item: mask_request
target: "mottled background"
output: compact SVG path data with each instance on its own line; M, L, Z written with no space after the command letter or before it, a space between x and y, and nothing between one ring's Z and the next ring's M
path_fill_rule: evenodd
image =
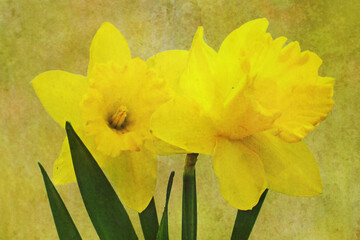
M324 61L320 71L322 75L335 77L335 105L329 117L304 140L318 160L324 185L324 194L313 198L298 198L270 192L264 204L251 238L256 239L360 239L359 199L360 195L359 134L359 106L358 99L360 91L360 1L263 0L241 1L177 0L145 1L134 0L122 1L18 0L12 1L0 0L0 226L0 239L56 239L57 237L40 172L36 163L41 161L51 176L53 163L59 153L61 142L65 135L64 130L55 123L42 107L29 83L37 74L48 70L59 69L85 75L88 62L88 50L94 33L105 20L113 23L127 39L133 55L145 59L158 52L170 49L188 49L197 26L203 25L208 44L217 49L227 34L244 23L255 18L266 17L270 23L269 30L274 37L285 36L292 40L298 40L302 48L316 52ZM211 169L211 158L201 156L198 165L198 239L229 239L236 211L223 200L218 191L218 183ZM183 155L160 159L158 184L156 198L159 215L163 208L167 178L172 169L176 173L170 205L170 233L173 239L180 239L181 217L181 182ZM84 239L97 239L80 197L76 183L57 187ZM135 212L128 210L140 234L139 221Z

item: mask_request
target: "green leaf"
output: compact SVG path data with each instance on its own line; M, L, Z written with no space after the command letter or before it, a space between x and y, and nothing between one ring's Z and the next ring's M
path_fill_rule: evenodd
M139 214L140 221L145 240L155 240L156 238L159 226L155 203L154 198L152 198L149 204L145 210Z
M58 234L60 240L75 239L82 239L65 205L56 189L49 178L48 175L42 165L38 162L43 177L46 189L47 194L51 209L55 224Z
M182 207L182 240L196 240L197 234L197 205L196 186L196 182L195 165L198 154L187 154L186 158L186 163L183 176L183 184Z
M266 189L262 195L257 205L251 210L244 211L240 210L238 210L231 238L231 240L247 240L249 237L253 228L262 205L265 199L268 189Z
M173 170L170 175L167 188L166 201L162 217L161 221L157 235L156 239L159 240L167 240L169 239L168 226L168 206L171 190L173 182L173 180L175 172Z
M66 122L66 130L68 137L73 163L78 184L86 209L98 235L102 240L111 239L111 240L118 239L130 240L137 239L137 237L128 215L114 190L95 160L75 132L69 122Z

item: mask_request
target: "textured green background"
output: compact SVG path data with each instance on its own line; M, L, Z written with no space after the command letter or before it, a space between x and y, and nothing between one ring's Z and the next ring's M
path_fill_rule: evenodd
M320 71L322 75L330 76L336 79L334 99L336 103L328 118L312 133L305 140L319 162L324 188L324 194L313 198L298 198L270 192L265 202L251 239L360 239L359 199L360 195L359 128L360 49L360 5L358 0L346 1L282 1L278 0L230 1L164 1L84 1L44 1L27 0L10 1L0 0L0 7L0 221L0 239L57 239L39 168L35 162L41 161L51 176L53 162L59 153L61 142L65 135L64 130L55 123L42 107L29 83L37 74L49 70L58 69L85 75L88 61L88 51L92 37L103 21L110 21L121 31L128 41L133 55L145 59L158 52L170 49L188 49L197 26L203 25L208 44L217 49L227 34L249 20L260 17L267 17L270 22L269 31L276 37L283 35L292 40L298 40L302 48L316 52L324 61ZM218 183L212 171L210 158L201 156L198 165L198 190L199 210L198 239L229 239L236 211L223 200L218 191ZM173 239L180 239L181 207L181 173L184 156L161 157L156 198L159 213L162 212L167 178L171 170L177 170L170 205L170 233ZM84 239L97 239L81 201L76 183L74 183L58 187ZM136 213L129 211L136 224L139 232L139 223Z

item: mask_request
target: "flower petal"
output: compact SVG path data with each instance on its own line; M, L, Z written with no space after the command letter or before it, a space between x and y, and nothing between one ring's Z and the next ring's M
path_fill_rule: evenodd
M209 110L215 104L219 103L220 93L218 93L218 86L221 79L215 82L214 75L216 68L216 52L204 42L203 35L203 28L199 27L194 37L193 42L191 48L189 52L188 62L183 74L180 80L180 87L183 92L187 97L192 99L196 101L204 110Z
M104 63L114 62L120 65L122 65L131 59L131 53L128 45L126 40L118 30L111 23L105 22L101 26L95 35L92 41L90 49L90 59L88 69L88 76L91 76L92 69L95 64Z
M172 50L168 51L165 51L155 55L148 59L146 62L148 66L157 72L157 74L167 82L169 87L176 92L179 92L179 83L180 77L184 70L187 65L189 52L184 50Z
M76 181L76 178L74 170L68 141L67 136L63 142L61 152L59 156L56 160L54 164L53 171L53 180L54 184L58 185L70 183Z
M218 129L221 136L227 137L230 139L241 139L252 134L273 128L273 124L275 120L279 118L280 114L278 111L272 111L263 107L259 103L253 96L249 91L251 91L248 85L241 89L225 102L222 109L217 116L213 115Z
M126 151L122 152L118 157L110 159L104 167L108 177L117 190L117 191L122 202L127 206L141 213L148 205L154 194L157 178L157 159L155 155L144 149L140 151L133 151L135 152Z
M86 92L88 87L88 83L87 78L80 75L77 75L61 71L49 71L41 74L31 81L31 83L39 99L47 111L60 126L65 127L65 122L70 121L74 126L78 126L82 124L82 119L79 108L82 97Z
M289 195L298 196L314 196L320 194L322 191L322 184L317 163L313 155L307 147L302 141L295 143L287 143L278 137L271 134L272 133L268 131L256 134L243 140L243 144L259 155L264 165L267 180L269 189Z
M228 56L229 55L238 56L241 51L246 49L246 47L263 38L269 24L268 20L265 18L259 18L261 19L256 19L248 22L244 24L240 27L229 34L223 42L219 50L219 55L224 55Z
M319 77L318 81L310 84L304 84L292 87L285 93L284 91L281 105L282 113L280 117L274 123L278 131L278 135L284 140L288 142L296 142L307 136L308 132L314 129L321 121L325 119L332 108L335 102L332 100L334 80L331 78L325 78Z
M59 185L70 183L76 181L76 179L72 161L71 156L69 145L67 136L63 142L63 143L61 152L59 156L56 160L54 164L53 171L53 180L54 184ZM105 163L107 158L97 151L96 151L94 143L92 137L86 136L84 132L77 130L77 133L101 168Z
M257 60L263 49L262 45L270 35L265 33L269 23L265 18L252 20L244 24L239 28L230 33L223 42L218 53L218 72L219 76L221 79L223 86L227 90L223 90L229 92L233 89L241 88L249 80L247 76L252 69L252 64Z
M145 148L149 150L153 153L157 155L162 155L181 154L185 154L186 152L186 150L180 148L163 141L158 138L154 137L152 137L146 140L145 140L144 144Z
M212 154L216 139L215 140L216 132L211 121L199 108L196 103L184 97L182 98L176 98L161 106L152 116L150 128L155 136L175 146L182 148L191 153L195 153Z
M299 141L307 135L317 125L326 118L333 105L332 95L333 91L333 79L329 78L322 78L318 76L318 70L322 62L320 58L314 53L307 51L302 52L298 42L293 42L283 47L287 38L281 37L274 39L266 31L268 24L267 19L258 19L247 23L231 33L224 41L219 50L219 73L223 80L224 85L228 85L228 89L233 88L230 92L236 92L237 89L242 89L248 86L247 92L262 108L266 109L270 112L278 112L281 114L273 123L273 127L277 129L279 136L284 140L290 142L295 142Z
M266 188L266 182L264 168L259 156L245 146L239 141L230 141L224 138L219 138L216 145L213 157L213 169L219 180L220 186L220 191L222 195L231 206L241 210L248 210L253 208L257 203L261 195Z

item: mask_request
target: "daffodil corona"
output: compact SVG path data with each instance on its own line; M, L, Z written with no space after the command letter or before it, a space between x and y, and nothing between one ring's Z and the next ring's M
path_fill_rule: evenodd
M158 106L169 100L169 95L164 80L158 77L156 73L148 68L145 62L138 58L132 59L127 42L118 30L109 23L104 23L95 35L90 48L90 59L87 77L60 71L51 71L40 74L31 82L39 98L50 115L64 128L66 121L70 121L85 144L99 164L105 171L115 186L122 201L127 206L140 212L145 209L152 197L155 189L157 173L157 159L153 149L164 149L167 145L161 142L150 134L150 117ZM54 175L53 179L56 184L65 184L76 180L73 168L67 139L65 139L61 153L54 166ZM162 147L157 147L158 142Z
M203 41L203 30L201 26L195 35L190 51L171 51L157 54L146 62L163 77L169 80L176 97L158 108L152 117L151 128L155 136L190 153L213 154L213 169L219 180L222 196L235 208L246 210L255 206L264 190L267 188L290 195L299 196L313 196L322 192L322 185L317 163L312 154L301 140L325 118L333 105L333 79L319 76L318 71L322 60L315 54L309 51L301 52L298 42L292 42L283 47L287 39L283 37L274 39L266 31L268 24L267 19L258 19L247 23L231 33L223 42L217 53Z

